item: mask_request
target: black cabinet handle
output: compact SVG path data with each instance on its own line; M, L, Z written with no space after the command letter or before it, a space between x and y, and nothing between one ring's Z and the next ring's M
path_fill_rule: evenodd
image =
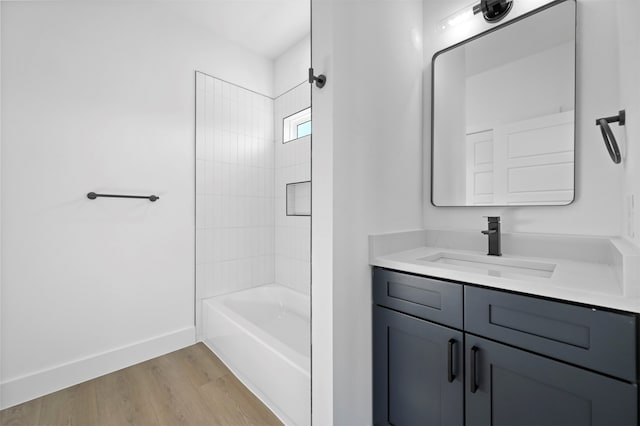
M452 338L448 342L448 355L447 353L448 360L448 364L447 379L449 383L453 382L456 376L453 372L453 353L454 345L456 344L456 340Z
M480 349L475 346L473 346L470 351L470 393L474 393L478 390L478 385L476 381L476 372L477 354Z

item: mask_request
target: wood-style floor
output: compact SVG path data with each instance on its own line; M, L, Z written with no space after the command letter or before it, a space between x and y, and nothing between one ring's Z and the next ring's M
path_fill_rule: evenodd
M282 425L277 417L243 386L218 358L201 343L83 383L4 410L0 412L1 425L76 425L80 426L107 425L111 426L142 425Z

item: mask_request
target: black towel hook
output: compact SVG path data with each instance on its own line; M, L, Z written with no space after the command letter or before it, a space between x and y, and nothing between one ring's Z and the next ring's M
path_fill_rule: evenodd
M321 73L318 77L314 75L314 70L313 68L309 68L308 73L308 80L311 85L315 82L315 83L318 88L323 88L326 83L326 76L322 74Z
M607 117L596 119L596 125L599 126L604 140L605 145L613 162L618 165L621 161L621 156L618 144L612 131L610 128L609 123L618 122L619 126L625 125L626 115L625 110L621 110L617 116Z

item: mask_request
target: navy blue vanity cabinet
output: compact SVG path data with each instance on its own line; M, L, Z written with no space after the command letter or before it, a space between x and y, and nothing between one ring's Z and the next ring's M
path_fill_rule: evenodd
M637 425L637 387L632 384L614 379L560 362L465 333L466 357L466 425L473 426L489 425L530 426L572 425L629 426Z
M639 315L590 307L543 298L374 268L373 277L373 384L374 424L385 425L550 426L564 425L623 426L638 425Z
M376 269L374 273L373 340L373 413L375 425L415 426L420 425L462 425L464 420L463 332L421 318L427 317L440 319L446 323L462 324L462 294L460 285L384 270ZM404 308L409 314L397 311ZM415 302L410 301L412 296L416 297Z

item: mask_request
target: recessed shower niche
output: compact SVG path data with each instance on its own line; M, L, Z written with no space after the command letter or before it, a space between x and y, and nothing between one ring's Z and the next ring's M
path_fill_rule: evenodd
M306 181L304 182L290 183L286 185L286 202L287 216L310 216L311 212L311 181Z

